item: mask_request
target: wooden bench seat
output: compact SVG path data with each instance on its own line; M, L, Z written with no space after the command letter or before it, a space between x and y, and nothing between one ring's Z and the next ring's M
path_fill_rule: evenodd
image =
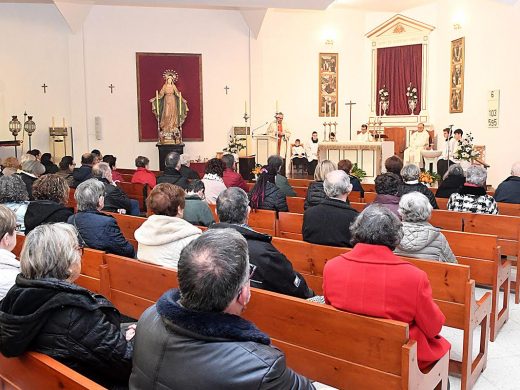
M130 199L136 199L139 203L139 207L141 211L146 211L146 199L148 195L148 185L140 183L122 182L117 182L117 186L123 190Z
M400 322L366 317L339 311L329 306L316 304L270 292L252 289L252 298L244 317L251 320L261 329L272 337L273 343L283 350L286 355L288 365L305 376L341 389L372 389L376 388L395 389L447 389L448 353L425 374L421 373L417 365L417 343L408 339L408 325ZM103 293L125 314L136 318L160 297L163 292L178 285L175 271L114 255L105 255L106 264L101 267Z
M146 218L142 217L126 215L125 214L111 213L107 212L106 214L113 216L116 220L119 227L123 235L127 240L134 248L137 252L138 244L134 236L135 231L146 221Z
M492 302L492 295L488 292L479 300L475 300L475 282L470 279L470 271L469 266L436 262L409 258L403 258L427 273L432 287L433 298L446 316L446 326L463 330L462 355L462 361L450 360L450 372L461 375L462 390L470 389L486 366L490 329ZM350 250L345 248L323 246L281 238L273 238L273 245L290 259L294 268L304 276L309 286L318 294L322 294L323 270L327 261ZM472 358L473 343L475 344L473 330L481 326L481 336L479 342L479 352L476 357Z

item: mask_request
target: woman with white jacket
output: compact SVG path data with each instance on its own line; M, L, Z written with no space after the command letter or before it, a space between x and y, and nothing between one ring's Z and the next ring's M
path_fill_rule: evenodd
M161 183L154 188L147 199L147 206L150 211L154 213L135 231L134 236L138 243L137 258L142 261L167 267L177 269L177 265L182 249L199 236L203 231L182 219L185 202L185 192L181 187L168 183Z
M17 239L15 230L17 225L16 221L16 217L13 211L2 205L0 205L0 300L3 299L9 290L15 283L16 277L20 272L20 264L13 253L11 252L16 245Z

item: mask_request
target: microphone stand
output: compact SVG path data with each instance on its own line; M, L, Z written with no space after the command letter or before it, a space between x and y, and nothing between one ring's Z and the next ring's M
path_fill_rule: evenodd
M450 166L451 156L451 144L450 142L453 136L453 125L448 126L450 127L449 135L447 141L447 171L445 172L448 172Z

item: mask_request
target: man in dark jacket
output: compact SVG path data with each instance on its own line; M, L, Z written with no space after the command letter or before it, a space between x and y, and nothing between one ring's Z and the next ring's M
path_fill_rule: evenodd
M221 223L211 225L210 229L217 228L231 228L236 230L246 238L249 250L250 263L257 267L254 278L251 282L254 287L306 299L314 296L314 292L308 287L304 278L294 270L290 261L271 244L272 237L255 231L246 225L249 213L248 198L244 191L236 187L232 187L222 192L217 199L217 214Z
M178 265L179 289L167 290L156 304L145 311L138 322L134 352L133 368L129 384L131 389L232 389L236 390L263 389L291 389L295 390L314 389L310 381L287 368L283 352L270 345L270 337L263 333L252 323L240 317L251 297L249 281L256 274L251 274L246 241L240 234L231 229L208 230L182 250Z
M194 170L190 167L190 162L189 158L186 154L182 154L180 157L181 165L179 172L180 171L181 175L185 177L189 180L196 180L200 179L200 175Z
M112 175L112 171L108 163L101 162L94 165L92 169L92 174L94 178L102 182L105 187L104 206L102 211L114 212L117 213L124 209L123 213L138 216L140 215L139 204L137 200L131 199L113 182Z
M520 161L513 163L511 171L511 176L506 179L501 183L500 183L495 192L494 197L496 202L512 203L516 204L520 204Z
M78 213L69 217L67 222L75 226L78 231L79 240L81 245L91 248L126 257L134 257L135 253L134 249L130 243L123 236L115 219L111 216L100 212L104 206L104 193L105 189L104 184L95 179L89 179L79 185L74 194L77 203Z
M73 172L73 177L74 181L72 187L75 188L81 183L86 180L92 178L92 166L95 158L93 154L89 153L84 153L81 158L81 164L80 168L75 168Z
M356 218L359 213L348 205L347 200L348 196L352 189L348 174L341 170L338 170L328 173L324 182L324 188L327 198L318 205L305 210L302 231L304 241L324 245L346 247L351 247L350 225Z
M170 152L165 159L165 169L163 175L157 177L157 184L164 183L170 183L178 186L184 189L186 189L188 185L188 181L186 177L182 176L180 172L181 165L180 160L180 154L175 152Z

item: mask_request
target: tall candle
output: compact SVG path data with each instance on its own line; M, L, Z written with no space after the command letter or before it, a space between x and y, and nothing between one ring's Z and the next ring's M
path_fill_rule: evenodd
M56 118L52 117L52 128L56 127L55 126L55 119Z
M65 118L63 117L62 123L62 127L65 128Z
M247 113L247 101L245 101L245 111L244 111L246 115Z
M182 94L183 93L179 92L179 115L182 116Z
M279 109L278 104L278 100L276 100L276 113L278 113Z
M159 101L158 92L156 89L156 112L158 116L159 114Z

